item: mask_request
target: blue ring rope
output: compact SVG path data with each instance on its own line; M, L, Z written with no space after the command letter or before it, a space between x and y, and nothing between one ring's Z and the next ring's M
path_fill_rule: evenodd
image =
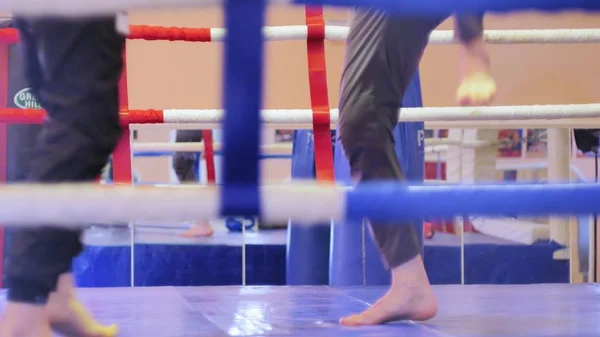
M263 74L263 29L265 18L266 0L226 0L224 4L226 33L224 56L224 103L225 113L223 125L223 151L224 155L222 172L221 207L220 212L222 216L250 216L259 215L260 210L259 177L259 161L261 128L260 119L260 111L262 100Z
M449 218L466 214L492 216L512 216L516 214L527 216L550 215L567 216L596 213L600 210L600 184L579 184L575 183L551 184L436 185L408 185L396 182L379 182L362 184L346 194L346 217L351 220L359 220L367 217L372 221L408 220L421 217L438 218Z
M452 13L471 13L494 12L504 13L518 11L532 10L550 12L555 12L569 10L600 11L600 1L596 0L293 0L293 3L304 5L321 5L341 7L353 7L374 8L390 12L399 12L407 14L448 15Z

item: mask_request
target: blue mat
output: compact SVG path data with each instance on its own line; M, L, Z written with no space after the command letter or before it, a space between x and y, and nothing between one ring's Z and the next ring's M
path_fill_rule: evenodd
M562 285L536 285L434 286L440 309L437 317L427 323L401 322L379 326L355 328L343 327L337 323L340 317L364 310L386 291L385 287L363 287L335 288L318 286L306 287L188 287L84 289L80 292L82 299L103 322L120 324L120 337L137 337L142 336L169 337L209 336L216 337L233 336L356 337L360 336L397 337L401 336L420 337L529 337L570 336L585 337L598 336L600 329L600 303L596 295L600 290L598 285Z

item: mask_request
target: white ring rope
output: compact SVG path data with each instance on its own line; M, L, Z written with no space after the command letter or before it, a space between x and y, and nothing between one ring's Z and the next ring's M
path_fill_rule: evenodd
M438 185L447 184L452 183L446 180L428 179L427 179L423 181L427 184Z
M485 30L484 37L486 43L493 44L546 44L569 43L600 43L600 29L540 29L538 30ZM265 40L270 41L286 41L305 40L309 37L308 32L308 27L304 25L296 25L292 26L267 26L263 28L263 32ZM436 30L431 33L429 40L429 44L441 44L445 45L458 43L452 30ZM328 26L325 26L325 39L331 41L345 41L348 35L349 27L343 26ZM210 28L211 42L219 42L223 41L226 33L226 28Z
M488 30L484 31L484 38L487 43L494 44L536 44L579 43L600 43L600 29L542 29L540 30ZM430 36L430 43L441 44L447 44L456 43L454 36L453 31L434 31Z
M480 144L475 142L471 144L467 141L465 141L463 145L457 144L446 145L442 144L438 145L426 146L424 151L426 154L433 153L443 153L448 151L450 146L461 146L461 148L468 148L473 149L480 148L493 145L492 143L488 143L483 141L482 140Z
M426 138L425 141L426 146L446 145L461 146L469 148L476 148L495 145L491 142L480 140L457 140L445 138Z
M202 142L191 142L185 143L131 143L131 150L137 152L167 152L171 151L178 152L203 152L205 149L205 144ZM275 154L288 155L292 153L293 144L263 144L261 147L261 153L266 154ZM214 143L213 146L214 151L218 151L222 150L222 143Z
M402 108L398 118L402 122L428 121L427 128L435 129L460 125L469 128L485 127L498 128L508 128L506 121L517 121L523 127L534 127L542 128L556 126L563 127L570 127L574 124L587 128L600 124L600 104L541 105L509 106L475 107L444 107ZM312 121L313 111L309 109L271 109L261 111L261 119L264 124L282 128L297 129L312 128ZM169 124L201 124L207 127L220 127L223 115L223 110L163 110L164 123ZM338 109L331 109L331 126L334 127L339 117ZM569 119L583 119L580 121L564 121Z
M426 154L431 153L436 153L447 152L449 147L447 146L449 145L435 145L431 146L427 146L424 151Z
M156 187L102 186L94 184L64 184L24 184L3 186L0 191L0 223L9 226L37 227L42 224L72 228L84 226L91 223L127 223L143 220L148 221L183 222L192 219L214 219L219 217L219 189L215 187L203 187L199 186L182 188L172 187L166 188ZM342 221L345 213L345 193L348 189L343 187L318 185L313 182L312 181L260 186L262 203L261 218L265 221L279 223L287 222L291 217L296 222L304 224L327 223L332 219Z
M153 143L135 142L131 144L131 150L137 152L203 152L205 149L205 145L203 142L159 143L160 142ZM428 151L426 148L444 146L446 150L448 145L462 146L469 148L477 148L491 145L491 143L486 141L463 141L463 142L452 140L445 138L425 138L426 152L439 152L432 149ZM281 144L263 144L261 147L261 153L265 154L282 155L287 155L292 154L293 144L287 143ZM213 146L214 151L220 151L222 148L222 143L214 143Z

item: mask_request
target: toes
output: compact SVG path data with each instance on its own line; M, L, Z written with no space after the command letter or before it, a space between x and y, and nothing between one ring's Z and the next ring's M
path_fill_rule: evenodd
M115 337L118 333L119 330L118 325L114 324L107 326L102 326L98 327L94 337Z
M180 238L181 237L209 237L213 235L214 233L211 231L202 231L190 230L185 232L179 233Z
M340 323L341 325L350 326L358 326L368 324L361 319L361 315L350 315L352 316L345 317L340 319Z

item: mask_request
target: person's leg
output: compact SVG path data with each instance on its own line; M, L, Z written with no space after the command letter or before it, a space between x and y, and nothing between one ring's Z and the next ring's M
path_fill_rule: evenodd
M189 152L175 152L173 156L172 166L178 178L179 182L183 183L192 182L198 182L199 178L197 173L195 164L198 160L198 156L197 153ZM176 143L195 142L202 142L202 132L199 130L176 130Z
M483 34L483 15L473 15L469 16L458 16L455 20L455 29L457 38L461 43L459 47L459 61L460 83L457 93L457 103L460 105L480 106L489 104L495 96L497 88L494 80L490 73L489 66L490 61Z
M173 156L173 168L180 183L198 182L199 179L195 171L195 164L197 157L194 153L176 152Z
M48 118L44 125L33 154L27 179L32 182L51 182L94 181L99 175L121 134L118 112L118 84L122 67L122 51L124 47L124 37L117 34L113 17L74 21L59 19L16 19L20 31L26 63L26 76L34 94L48 113ZM10 247L6 272L7 297L9 302L5 308L0 326L0 337L15 336L49 336L50 325L57 332L67 336L111 336L116 334L116 326L105 327L98 325L76 299L71 272L72 259L83 249L80 240L81 231L42 227L35 229L15 230Z
M172 165L180 183L186 183L193 182L197 183L199 179L196 168L196 164L199 159L197 153L187 152L176 152L173 157ZM190 229L189 229L179 234L182 236L187 237L203 237L213 235L214 231L209 221L205 220L200 220L193 223ZM202 142L202 132L199 130L176 130L176 142Z
M395 150L393 132L398 122L398 112L404 93L417 70L430 33L445 18L391 16L377 11L359 11L352 16L347 44L346 62L342 77L342 86L340 104L339 138L350 163L353 176L361 182L380 180L404 180L405 176L400 166ZM430 286L421 257L415 229L412 224L371 223L371 231L386 264L392 270L392 284L389 293L363 313L341 319L342 324L353 325L378 324L393 320L404 319L423 320L431 318L437 312L437 303Z

